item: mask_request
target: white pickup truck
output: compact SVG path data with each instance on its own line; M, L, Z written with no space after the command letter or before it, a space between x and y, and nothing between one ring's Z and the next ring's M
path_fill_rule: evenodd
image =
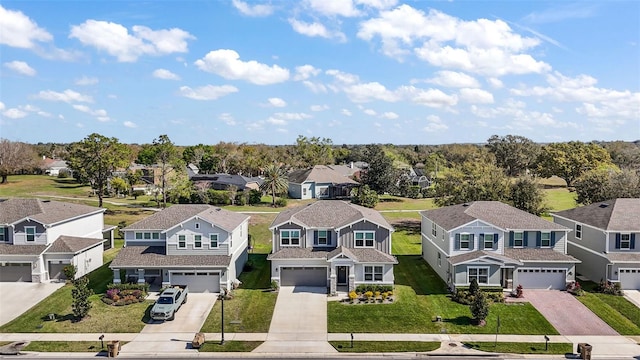
M162 292L151 309L150 315L153 320L175 320L175 314L184 303L187 303L188 287L186 286L173 285Z

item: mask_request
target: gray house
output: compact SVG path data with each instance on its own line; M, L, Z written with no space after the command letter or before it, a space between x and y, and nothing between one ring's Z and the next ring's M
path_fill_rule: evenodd
M622 289L640 289L640 246L636 243L640 236L640 198L621 198L562 211L552 214L555 223L561 224L574 230L568 237L568 253L583 261L578 266L577 271L591 280L596 282L601 281L620 282Z
M267 257L271 262L271 279L283 286L313 286L328 287L330 294L339 291L350 291L360 284L394 285L393 265L398 261L391 254L393 228L377 211L339 200L322 200L310 204L286 210L280 213L272 223L270 229L272 233L272 253Z
M0 282L42 282L64 280L63 268L71 264L76 267L76 278L83 276L103 265L103 233L112 238L112 227L105 227L103 220L105 209L77 204L46 200L14 198L0 201Z
M576 259L566 254L566 238L570 229L562 225L553 223L500 202L494 201L479 201L470 203L460 204L421 212L422 255L429 264L450 287L468 286L474 277L481 286L492 286L513 289L519 285L531 289L565 289L566 284L574 280Z
M231 289L247 260L249 216L229 211L208 205L173 205L123 229L125 242L124 247L112 262L110 266L114 274L114 283L120 283L123 276L128 282L149 283L163 286L176 285L188 285L191 292L219 292L221 288Z
M323 165L317 165L312 168L293 171L288 175L289 184L288 189L289 197L295 199L327 199L348 198L353 187L358 185L359 183L331 168Z

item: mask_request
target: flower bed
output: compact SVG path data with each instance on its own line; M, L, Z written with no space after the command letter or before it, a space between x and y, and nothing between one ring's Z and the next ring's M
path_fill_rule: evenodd
M147 296L148 288L148 284L110 284L106 293L102 298L103 302L108 305L121 306L128 305L136 303L143 302Z
M345 299L341 302L351 304L384 304L393 303L394 299L394 294L392 290L382 291L378 290L374 291L367 291L361 292L351 291L348 296L348 299Z

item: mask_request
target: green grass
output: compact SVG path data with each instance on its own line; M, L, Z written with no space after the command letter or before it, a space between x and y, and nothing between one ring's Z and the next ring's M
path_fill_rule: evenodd
M88 197L91 187L76 183L74 179L69 178L61 179L46 175L12 175L8 177L8 183L4 184L0 186L0 196L5 197L36 197L39 195L59 195L75 197Z
M571 209L576 207L575 193L571 192L566 188L552 188L552 189L544 189L546 204L550 211L559 211L564 210Z
M253 265L253 270L241 274L239 280L243 283L239 289L234 290L234 299L226 300L224 305L225 327L225 332L234 333L242 332L251 333L263 333L268 331L277 297L277 293L270 291L270 271L268 262L265 254L250 254L249 258ZM221 301L217 301L202 327L201 332L220 332L221 326Z
M348 305L338 302L328 302L328 331L334 333L442 333L495 334L498 314L501 322L500 334L545 334L552 335L557 333L550 323L530 304L491 304L486 327L473 326L469 307L453 302L449 297L444 283L421 257L413 255L408 256L398 256L399 263L394 270L396 281L395 292L396 300L393 304L367 305ZM437 315L442 316L443 322L433 322Z
M350 341L330 341L330 344L340 352L363 353L399 352L427 352L435 350L439 348L442 343L438 342L401 341L354 341L352 349Z
M379 202L376 206L375 209L379 211L384 210L424 210L436 208L432 198L420 199L416 199L404 198L395 196L387 195L382 195Z
M249 221L249 231L253 248L252 253L267 254L271 252L272 242L272 234L269 227L272 221L276 218L277 214L250 214L251 218Z
M107 342L104 343L105 347L104 349L101 348L101 344L99 340L95 341L35 341L31 342L23 349L24 351L41 352L100 352L102 351L106 353L107 349ZM120 346L126 344L126 342L120 342Z
M640 335L640 312L636 306L627 301L624 297L604 294L587 292L582 296L576 298L621 335Z
M496 344L493 342L465 342L464 345L476 350L488 352L504 353L523 354L538 354L542 355L547 354L552 355L572 353L573 349L573 344L569 343L548 343L548 350L545 350L545 343L527 343L505 342L499 342Z
M227 341L222 345L218 342L211 342L207 341L200 347L199 352L251 352L256 348L264 342L258 341Z
M392 235L392 253L395 255L404 255L421 254L422 249L421 245L420 222L412 219L403 219L398 221L392 222L395 231Z

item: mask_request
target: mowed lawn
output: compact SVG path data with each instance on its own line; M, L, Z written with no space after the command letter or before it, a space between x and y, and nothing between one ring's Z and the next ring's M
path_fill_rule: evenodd
M328 302L328 332L337 333L447 333L495 334L498 316L500 317L500 334L554 335L558 333L551 324L536 310L529 303L509 304L491 304L486 326L480 327L471 324L471 314L468 306L453 302L449 297L445 284L420 256L412 255L397 256L399 263L394 270L396 280L395 293L396 301L391 304L349 305L338 302ZM443 321L439 322L434 321L437 316L441 316Z

